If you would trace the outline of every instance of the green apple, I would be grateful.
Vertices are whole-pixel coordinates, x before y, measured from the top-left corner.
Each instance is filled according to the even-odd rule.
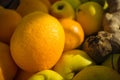
[[[75,17],[75,12],[71,5],[67,2],[65,1],[59,1],[55,2],[51,7],[50,10],[50,14],[56,17],[57,18],[69,18],[74,19]]]
[[[95,65],[97,66],[91,66],[87,67],[82,70],[77,74],[75,76],[72,80],[120,80],[120,74],[113,70],[113,69],[103,66],[99,66]]]
[[[63,80],[63,77],[56,72],[52,70],[45,70],[41,71],[37,73],[36,73],[29,78],[28,80]]]
[[[102,64],[104,66],[110,67],[111,68],[117,71],[118,71],[118,60],[120,56],[120,54],[112,54],[109,56],[108,57]]]
[[[87,66],[93,65],[94,63],[91,59],[86,53],[87,52],[83,52],[85,51],[74,49],[76,50],[72,50],[64,52],[60,59],[57,63],[53,69],[53,70],[57,72],[61,75],[63,75],[61,76],[65,79],[63,80],[71,80],[78,71],[79,73],[79,71]]]
[[[83,28],[84,31],[86,35],[90,35],[95,33],[101,30],[102,23],[103,13],[104,11],[101,5],[96,2],[89,1],[91,2],[88,2],[81,4],[78,8],[76,12],[76,20],[80,23]]]
[[[62,1],[67,1],[73,8],[75,11],[77,7],[81,4],[80,0],[64,0]]]

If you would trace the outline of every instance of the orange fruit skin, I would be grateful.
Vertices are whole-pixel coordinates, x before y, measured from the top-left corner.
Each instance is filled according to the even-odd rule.
[[[52,16],[48,14],[46,14],[42,12],[34,12],[24,17],[19,25],[15,31],[11,39],[11,43],[10,45],[11,49],[11,53],[13,58],[18,66],[24,70],[30,72],[35,72],[40,71],[45,69],[49,69],[53,67],[59,59],[61,57],[64,47],[65,38],[64,31],[61,24],[60,23],[57,19]]]
[[[16,10],[23,18],[24,16],[36,11],[41,11],[47,13],[48,13],[48,8],[47,7],[44,3],[39,0],[20,0],[20,3],[17,9]]]
[[[51,4],[53,4],[58,1],[61,1],[59,0],[49,0]]]
[[[64,51],[70,50],[76,48],[82,44],[84,40],[84,32],[81,25],[76,21],[72,19],[68,18],[64,18],[59,20],[63,27],[65,32],[65,42]]]
[[[49,0],[38,0],[43,3],[47,6],[48,9],[48,11],[51,6],[51,4]]]
[[[10,54],[10,50],[8,45],[4,43],[0,42],[0,80],[13,80],[14,77],[17,71],[17,67],[18,68],[14,62]]]
[[[9,44],[10,43],[10,39],[15,29],[20,21],[21,21],[21,17],[16,11],[8,9],[0,9],[0,41],[4,42]]]

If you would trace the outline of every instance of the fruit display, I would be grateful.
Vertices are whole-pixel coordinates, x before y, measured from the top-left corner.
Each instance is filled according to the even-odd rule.
[[[0,0],[0,80],[120,80],[120,0],[6,0]]]

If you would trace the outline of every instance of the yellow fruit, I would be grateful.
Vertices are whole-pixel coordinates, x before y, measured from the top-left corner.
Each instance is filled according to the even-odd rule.
[[[65,1],[58,1],[56,2],[51,6],[50,11],[49,11],[51,15],[59,19],[62,18],[69,18],[74,19],[75,17],[75,12],[71,5],[67,2]],[[69,14],[68,15],[68,13],[69,13]]]
[[[20,4],[17,9],[16,11],[22,16],[24,16],[35,11],[41,11],[47,13],[48,13],[48,9],[46,5],[38,0],[21,0]]]
[[[10,39],[14,31],[18,24],[21,20],[21,17],[16,11],[8,9],[0,9],[0,41],[7,43],[11,42],[10,41]]]
[[[17,69],[17,67],[12,58],[10,54],[9,46],[7,44],[0,42],[0,80],[13,80],[14,77],[16,73]]]
[[[25,16],[15,31],[11,39],[11,43],[10,47],[11,47],[12,56],[16,63],[19,67],[26,71],[33,72],[42,71],[40,70],[48,69],[52,68],[54,66],[61,56],[62,52],[64,48],[64,44],[65,38],[64,31],[62,27],[62,26],[57,19],[50,15],[42,12],[35,12],[30,14],[26,16]]]
[[[83,4],[81,4],[78,8],[76,12],[76,20],[81,24],[86,35],[90,35],[95,33],[101,30],[101,25],[102,27],[101,23],[102,24],[103,10],[102,6],[97,3],[98,2],[94,2],[90,1],[92,2],[87,2]]]
[[[79,23],[72,19],[66,18],[61,19],[59,20],[63,27],[65,32],[65,44],[64,51],[70,50],[76,48],[81,45],[84,40],[84,33],[82,27]]]
[[[27,80],[35,73],[30,72],[26,72],[26,71],[20,69],[17,73],[17,74],[14,79],[15,80]]]

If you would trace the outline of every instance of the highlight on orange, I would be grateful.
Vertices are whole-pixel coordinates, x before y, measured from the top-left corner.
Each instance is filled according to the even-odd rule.
[[[81,25],[76,21],[72,19],[68,18],[61,18],[63,19],[59,19],[59,20],[62,25],[64,29],[65,35],[65,42],[64,51],[69,50],[76,48],[82,44],[84,40],[84,32]]]

